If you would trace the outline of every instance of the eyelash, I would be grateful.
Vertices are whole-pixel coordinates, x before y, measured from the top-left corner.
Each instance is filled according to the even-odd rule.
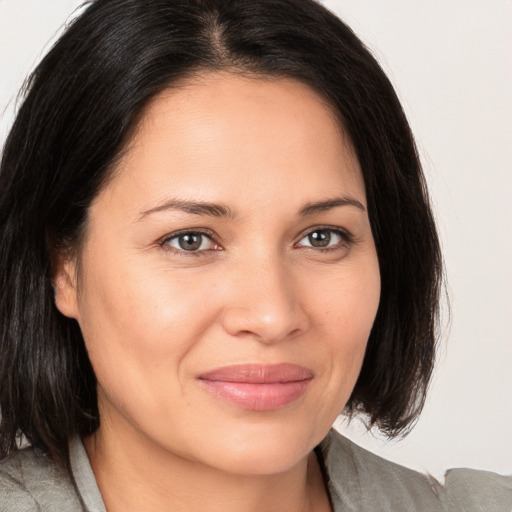
[[[318,247],[310,246],[304,246],[306,249],[311,250],[319,251],[323,253],[335,251],[345,248],[349,247],[355,242],[353,235],[347,231],[338,227],[328,226],[316,226],[302,234],[299,242],[304,239],[316,232],[324,231],[338,236],[340,240],[335,246],[322,248]]]
[[[215,239],[215,235],[213,231],[205,229],[185,229],[173,233],[167,236],[157,244],[165,250],[183,256],[200,256],[213,251],[221,251],[223,250]],[[341,239],[335,246],[317,247],[311,245],[302,247],[308,250],[317,251],[324,253],[335,251],[349,247],[354,243],[354,237],[349,232],[338,227],[328,226],[316,226],[301,234],[298,242],[294,244],[294,247],[301,247],[298,243],[316,232],[329,232],[332,237],[333,233]],[[172,247],[168,244],[173,240],[178,240],[180,236],[184,235],[205,237],[216,246],[210,249],[194,250],[189,251]]]
[[[173,233],[167,236],[159,242],[159,246],[165,250],[183,256],[200,256],[207,252],[216,251],[220,251],[222,250],[215,240],[215,236],[213,231],[205,229],[185,229]],[[170,241],[179,239],[179,237],[185,235],[205,237],[218,247],[211,249],[205,249],[198,251],[189,251],[172,247],[169,244]]]

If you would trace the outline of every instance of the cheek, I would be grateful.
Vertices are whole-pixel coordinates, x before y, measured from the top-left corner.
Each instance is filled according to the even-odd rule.
[[[377,258],[374,256],[358,268],[353,268],[345,274],[341,273],[330,285],[327,293],[323,294],[323,299],[318,298],[313,301],[320,305],[317,315],[321,324],[325,342],[318,345],[330,353],[324,357],[330,366],[331,381],[330,385],[334,393],[340,393],[347,400],[352,390],[360,371],[368,340],[375,318],[379,304],[380,296],[380,276]]]
[[[180,279],[159,268],[135,264],[132,258],[120,259],[99,257],[95,260],[90,258],[82,292],[79,321],[91,361],[101,387],[120,398],[134,394],[146,402],[158,402],[159,390],[168,388],[170,379],[179,380],[180,363],[193,348],[211,321],[212,313],[203,306],[199,312],[196,304],[204,304],[204,290],[202,286],[191,285],[190,279]]]
[[[311,303],[318,304],[317,315],[321,318],[324,325],[338,334],[349,345],[361,345],[361,339],[367,339],[372,328],[379,304],[380,298],[380,275],[378,261],[375,253],[371,252],[357,265],[349,265],[338,272],[324,283],[323,293],[317,292]]]
[[[183,334],[183,328],[195,318],[199,319],[197,304],[204,303],[204,287],[186,275],[178,276],[165,268],[165,263],[156,265],[137,255],[114,258],[111,250],[109,255],[90,258],[90,265],[86,272],[88,279],[84,283],[81,306],[81,322],[103,329],[102,337],[117,333],[130,338],[147,333],[137,341],[142,344],[173,339],[180,339]],[[158,339],[152,339],[152,335],[156,335]]]

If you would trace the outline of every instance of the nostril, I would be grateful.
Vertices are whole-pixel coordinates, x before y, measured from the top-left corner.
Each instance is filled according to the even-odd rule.
[[[224,330],[232,336],[242,337],[246,338],[251,337],[262,343],[271,344],[279,342],[283,340],[298,336],[307,329],[308,323],[306,315],[303,312],[291,307],[284,309],[274,309],[272,313],[262,311],[263,307],[261,304],[253,307],[231,307],[225,309],[222,319]]]

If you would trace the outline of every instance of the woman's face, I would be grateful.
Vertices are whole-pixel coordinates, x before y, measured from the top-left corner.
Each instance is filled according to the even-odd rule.
[[[347,401],[356,382],[379,301],[380,285],[378,261],[367,214],[364,182],[353,148],[320,96],[301,83],[282,79],[253,79],[226,73],[209,73],[158,95],[148,106],[113,178],[90,205],[90,220],[81,253],[77,288],[73,262],[62,263],[57,275],[57,305],[64,314],[78,319],[97,379],[102,431],[114,432],[126,442],[145,443],[161,452],[240,474],[267,474],[284,471],[300,461],[320,442]]]

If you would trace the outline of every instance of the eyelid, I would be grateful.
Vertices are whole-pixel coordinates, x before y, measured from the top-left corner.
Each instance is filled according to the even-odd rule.
[[[300,234],[297,241],[294,245],[298,246],[301,240],[308,236],[316,231],[329,231],[334,233],[338,235],[342,238],[344,244],[349,245],[354,242],[354,236],[347,230],[338,226],[326,225],[318,225],[308,229]],[[336,249],[340,246],[338,245],[331,247],[324,247],[302,246],[308,248],[319,251],[326,251]]]
[[[189,256],[199,255],[210,250],[222,250],[222,248],[217,240],[216,234],[212,230],[205,228],[188,228],[174,231],[166,235],[157,242],[158,246],[163,248],[167,247],[168,251]],[[182,250],[169,246],[168,242],[184,234],[201,235],[206,237],[216,245],[215,249],[202,250],[198,251],[190,251]]]
[[[182,255],[191,256],[197,256],[215,250],[224,250],[218,241],[217,236],[213,231],[207,228],[186,228],[169,233],[157,241],[157,245],[171,252]],[[343,246],[351,245],[354,241],[354,236],[347,230],[338,226],[326,225],[317,225],[307,229],[300,234],[295,242],[294,247],[300,247],[317,251],[324,252],[331,250],[336,250]],[[169,241],[185,234],[198,235],[206,236],[216,247],[213,249],[204,249],[197,251],[188,251],[170,246]],[[309,246],[301,246],[299,242],[312,233],[323,230],[332,232],[339,236],[342,240],[334,246],[319,247]]]

